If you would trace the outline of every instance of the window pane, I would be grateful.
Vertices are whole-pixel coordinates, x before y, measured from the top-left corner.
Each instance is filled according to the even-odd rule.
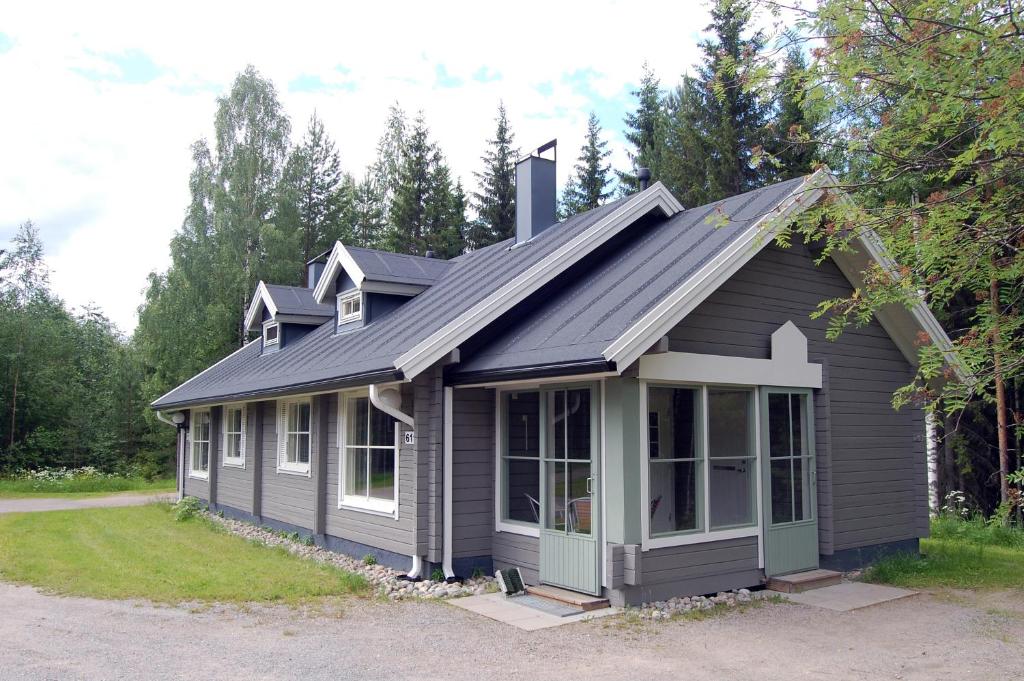
[[[568,463],[569,483],[569,497],[567,510],[568,530],[577,534],[591,534],[592,520],[592,497],[588,489],[588,481],[591,476],[591,463],[574,462],[576,463]]]
[[[731,458],[753,456],[753,425],[750,406],[753,393],[747,390],[721,390],[715,389],[708,392],[709,444],[709,457],[714,458]]]
[[[508,459],[505,463],[505,485],[507,490],[505,499],[506,519],[530,523],[538,523],[540,511],[540,466],[538,460]]]
[[[659,440],[656,447],[649,450],[649,456],[666,459],[675,458],[694,458],[698,456],[699,414],[699,391],[691,388],[679,388],[651,387],[648,393],[648,420],[653,422],[652,414],[657,414],[658,434]]]
[[[793,521],[791,459],[779,459],[770,463],[772,520],[773,523],[785,523]]]
[[[287,436],[286,451],[286,462],[291,463],[295,463],[297,460],[297,434],[293,433],[289,433]]]
[[[241,410],[233,408],[227,410],[226,421],[228,432],[239,432],[241,429]]]
[[[200,448],[200,470],[208,470],[209,462],[209,442],[203,442],[199,444]]]
[[[794,478],[794,520],[808,520],[811,516],[811,505],[810,500],[811,484],[809,479],[811,460],[803,457],[793,459]]]
[[[548,392],[548,440],[546,456],[550,458],[564,459],[566,454],[565,427],[566,412],[565,407],[565,391]]]
[[[716,459],[710,462],[709,499],[710,528],[714,529],[731,526],[748,525],[754,523],[754,459]]]
[[[696,529],[700,527],[698,510],[700,507],[698,489],[701,463],[692,461],[680,462],[650,462],[650,533],[655,535]]]
[[[348,398],[347,403],[348,403],[346,425],[346,444],[351,445],[367,445],[368,412],[369,406],[369,402],[367,397],[359,397],[355,398]]]
[[[567,456],[571,459],[591,459],[591,418],[590,389],[567,390],[565,397],[567,404]]]
[[[226,456],[230,458],[237,458],[241,456],[240,447],[240,434],[230,434],[228,437],[228,448]]]
[[[801,394],[790,394],[791,434],[793,446],[793,455],[798,455],[807,454],[803,425],[804,419],[804,414],[805,396]]]
[[[521,393],[510,393],[505,396],[506,418],[506,450],[508,456],[523,457],[539,457],[539,392],[523,392]]]
[[[296,459],[298,463],[308,464],[310,460],[310,434],[298,434],[296,437],[296,447],[297,445]]]
[[[346,456],[345,483],[345,494],[351,496],[363,497],[367,496],[367,458],[368,454],[367,450],[349,449]]]
[[[302,432],[310,432],[310,411],[311,405],[308,403],[300,403],[297,405],[298,423],[297,431]]]
[[[384,412],[379,410],[371,405],[368,406],[370,417],[370,444],[393,447],[395,444],[395,419]]]
[[[547,529],[566,530],[566,497],[565,493],[566,479],[566,464],[562,462],[548,462],[546,466],[545,494],[546,498],[546,525]]]
[[[370,467],[369,496],[376,499],[394,500],[395,458],[394,449],[371,449],[370,454]]]
[[[769,452],[771,457],[791,456],[790,441],[789,394],[769,393],[768,398],[768,414]]]

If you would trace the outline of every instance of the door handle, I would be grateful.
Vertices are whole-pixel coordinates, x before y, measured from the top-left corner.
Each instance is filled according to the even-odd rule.
[[[588,477],[586,480],[586,491],[588,495],[592,495],[592,477]]]

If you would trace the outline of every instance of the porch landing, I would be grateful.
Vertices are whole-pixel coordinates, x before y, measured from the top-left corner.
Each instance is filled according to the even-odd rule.
[[[597,596],[593,596],[572,591],[549,585],[526,586],[527,593],[533,595],[559,602],[586,611],[596,610],[609,607],[608,599]]]
[[[769,577],[766,587],[770,590],[787,594],[804,592],[840,584],[842,580],[842,573],[834,571],[821,569],[816,569],[785,575]]]
[[[500,592],[448,600],[449,604],[526,631],[534,631],[597,618],[619,613],[621,609],[608,607],[590,611],[581,611],[577,615],[561,616],[547,613],[529,606],[517,603],[515,598],[507,598]]]

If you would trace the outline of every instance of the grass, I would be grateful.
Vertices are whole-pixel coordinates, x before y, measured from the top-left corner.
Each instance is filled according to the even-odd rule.
[[[295,557],[282,548],[271,548],[231,535],[200,517],[177,523],[170,505],[154,504],[146,506],[0,515],[0,579],[32,585],[54,593],[113,599],[139,598],[161,603],[266,602],[304,603],[320,598],[365,592],[368,586],[362,577],[330,566]]]
[[[913,588],[929,588],[942,587],[962,589],[1024,589],[1024,530],[986,525],[983,520],[960,520],[953,518],[941,518],[932,522],[931,538],[921,540],[921,557],[902,554],[887,557],[865,571],[864,580]]]
[[[175,482],[173,478],[148,481],[142,478],[96,477],[59,480],[44,480],[0,478],[0,499],[49,497],[56,496],[63,498],[78,498],[124,492],[170,492],[175,490]]]

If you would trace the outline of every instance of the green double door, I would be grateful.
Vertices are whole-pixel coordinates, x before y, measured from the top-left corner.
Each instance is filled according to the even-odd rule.
[[[600,593],[599,556],[600,499],[598,478],[599,468],[599,413],[595,390],[589,386],[544,389],[541,394],[543,428],[541,432],[541,522],[539,556],[540,582],[595,595]]]
[[[764,545],[765,571],[767,576],[787,574],[817,568],[819,553],[817,518],[813,396],[810,390],[775,388],[761,388],[762,495],[764,516]]]

